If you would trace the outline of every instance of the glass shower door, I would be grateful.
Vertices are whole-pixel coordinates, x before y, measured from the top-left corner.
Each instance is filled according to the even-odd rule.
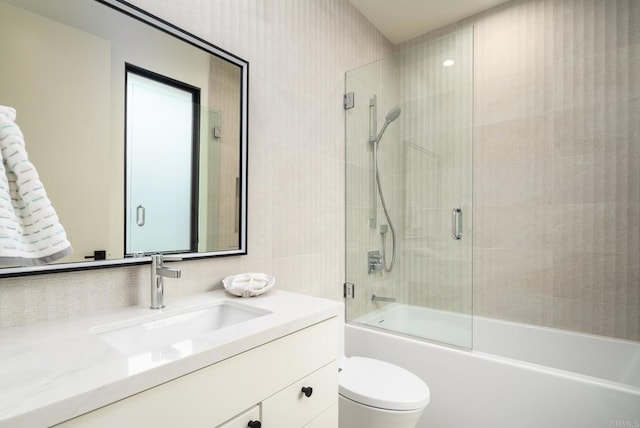
[[[473,29],[469,28],[404,50],[390,57],[346,73],[346,93],[353,93],[354,106],[346,111],[346,279],[349,295],[346,299],[346,318],[350,321],[407,335],[468,348],[472,346],[472,94]],[[395,233],[395,262],[389,270],[394,250]]]

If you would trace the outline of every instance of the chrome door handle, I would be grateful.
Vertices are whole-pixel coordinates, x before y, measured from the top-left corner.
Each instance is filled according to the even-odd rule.
[[[136,221],[137,225],[141,227],[144,226],[145,222],[146,213],[143,205],[139,205],[136,209]]]
[[[462,236],[463,223],[462,222],[462,209],[459,207],[452,209],[451,229],[452,227],[452,236],[454,240],[461,240]]]

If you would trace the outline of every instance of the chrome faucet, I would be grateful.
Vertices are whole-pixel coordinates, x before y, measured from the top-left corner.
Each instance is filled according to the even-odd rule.
[[[396,302],[396,298],[394,297],[388,297],[378,296],[374,294],[372,294],[371,298],[371,302]]]
[[[166,257],[162,254],[156,254],[151,256],[151,273],[150,277],[151,293],[151,309],[160,309],[165,307],[164,302],[164,286],[163,281],[164,277],[173,278],[181,278],[181,269],[176,269],[168,268],[163,265],[166,260],[181,260],[181,257]]]

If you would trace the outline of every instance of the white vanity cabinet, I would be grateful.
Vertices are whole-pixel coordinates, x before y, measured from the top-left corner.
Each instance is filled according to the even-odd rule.
[[[72,419],[55,426],[61,428],[151,427],[158,428],[230,428],[249,427],[249,421],[259,421],[254,428],[337,428],[338,374],[336,361],[338,340],[338,322],[335,317],[324,321],[232,357]]]

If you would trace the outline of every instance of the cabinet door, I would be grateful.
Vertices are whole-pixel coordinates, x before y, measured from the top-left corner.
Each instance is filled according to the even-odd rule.
[[[245,428],[249,427],[251,422],[256,422],[260,421],[260,407],[261,406],[257,405],[217,427],[218,428]]]
[[[337,364],[335,361],[303,378],[276,394],[263,401],[262,409],[263,423],[264,428],[300,428],[310,422],[337,402],[338,396],[337,379],[338,373]],[[304,387],[307,394],[302,391]]]

